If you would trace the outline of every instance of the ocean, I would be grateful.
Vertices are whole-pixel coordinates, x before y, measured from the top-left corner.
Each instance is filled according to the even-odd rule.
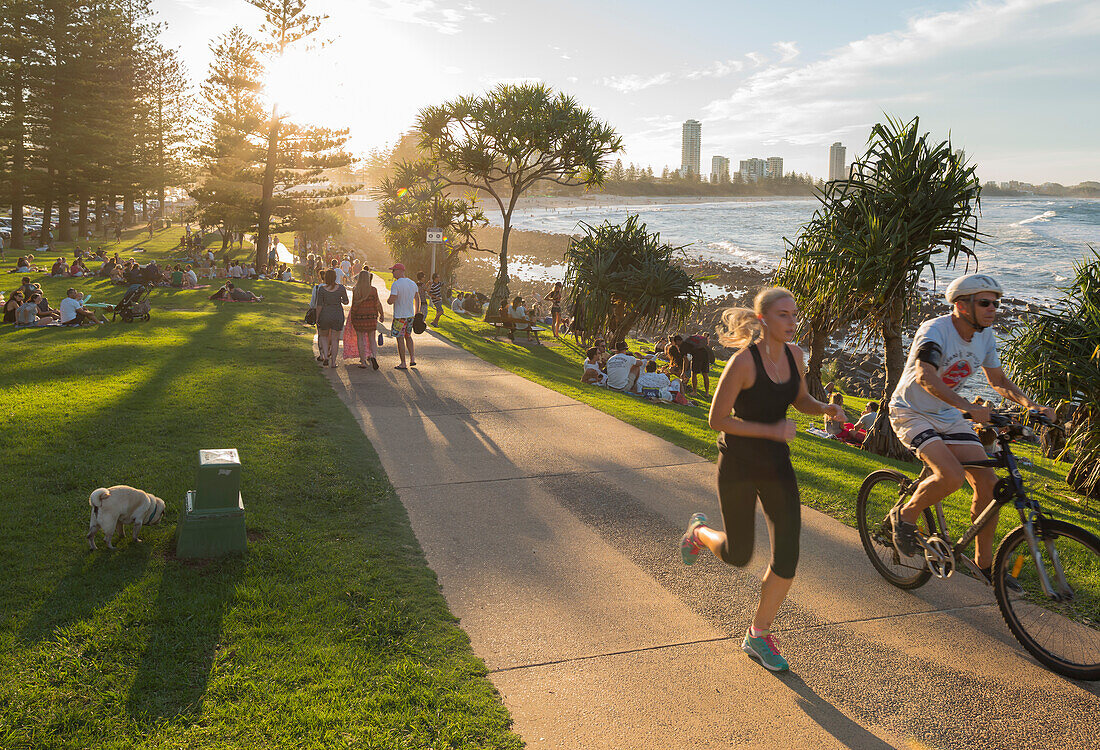
[[[632,205],[624,201],[622,205],[522,210],[513,218],[516,229],[568,234],[579,231],[580,222],[594,225],[607,221],[618,223],[637,213],[651,231],[659,232],[665,242],[687,246],[686,253],[702,259],[771,269],[779,263],[784,253],[783,236],[793,240],[819,204],[815,199],[743,201],[686,204]],[[977,228],[989,236],[976,247],[977,268],[998,278],[1009,296],[1037,302],[1051,302],[1059,297],[1058,289],[1072,277],[1074,263],[1086,257],[1089,242],[1100,251],[1100,200],[1027,198],[990,198],[983,201]],[[937,288],[944,289],[949,280],[966,271],[964,260],[955,269],[936,268]],[[521,265],[513,269],[519,276],[542,275]],[[969,270],[975,271],[973,260]]]

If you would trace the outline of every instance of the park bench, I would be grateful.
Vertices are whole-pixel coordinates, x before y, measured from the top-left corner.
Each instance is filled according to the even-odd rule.
[[[514,327],[515,332],[522,332],[527,333],[528,340],[533,339],[537,343],[541,345],[538,334],[548,329],[526,322],[527,328]],[[499,329],[505,329],[512,328],[513,326],[505,322],[498,316],[484,318],[485,322]]]

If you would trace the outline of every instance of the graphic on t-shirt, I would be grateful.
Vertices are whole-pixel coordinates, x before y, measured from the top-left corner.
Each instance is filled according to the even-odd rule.
[[[942,375],[942,379],[947,386],[954,389],[962,382],[966,380],[972,373],[972,369],[969,361],[965,359],[961,359],[949,367]]]

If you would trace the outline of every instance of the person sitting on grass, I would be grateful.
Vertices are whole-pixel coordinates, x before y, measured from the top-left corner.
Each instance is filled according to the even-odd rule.
[[[110,276],[109,277],[111,282],[117,284],[126,284],[125,272],[123,266],[115,265],[110,272]]]
[[[51,267],[49,276],[54,277],[59,277],[68,275],[69,271],[69,267],[63,257],[59,257]]]
[[[183,279],[182,279],[184,288],[193,288],[198,286],[198,277],[192,266],[189,263],[183,273]]]
[[[72,277],[82,277],[91,275],[81,258],[76,258],[70,267],[69,274]]]
[[[463,306],[464,298],[461,293],[456,293],[450,304],[451,310],[456,313],[464,315],[466,311]]]
[[[599,351],[596,347],[590,347],[586,352],[587,357],[583,364],[583,371],[580,379],[582,383],[603,386],[605,385],[607,376],[602,370],[598,361]]]
[[[37,268],[33,267],[30,260],[24,256],[20,256],[17,260],[16,268],[11,273],[24,273],[37,271]]]
[[[626,392],[636,392],[636,386],[637,380],[645,361],[637,358],[628,351],[628,347],[626,341],[618,341],[615,346],[616,353],[608,358],[606,365],[607,378],[606,383],[607,387],[616,390]]]
[[[17,320],[17,312],[25,302],[26,296],[22,289],[18,289],[13,291],[8,300],[4,303],[3,314],[3,323],[8,324],[15,324]]]
[[[878,403],[874,401],[868,401],[863,412],[855,424],[856,428],[865,432],[870,430],[877,418],[879,407]]]
[[[37,289],[28,296],[31,298],[36,298],[36,303],[39,309],[39,317],[47,317],[57,321],[60,317],[60,311],[51,307],[47,298],[40,289]]]
[[[842,416],[834,417],[827,413],[824,416],[823,430],[833,437],[838,437],[843,430],[846,419]],[[834,404],[843,406],[843,395],[838,392],[833,392],[829,398],[829,404]]]
[[[862,446],[865,434],[856,429],[854,425],[847,422],[843,409],[844,402],[843,395],[837,391],[830,396],[829,403],[838,405],[841,409],[839,417],[830,417],[827,413],[824,420],[825,431],[833,437],[847,444],[858,447]]]
[[[639,375],[637,381],[638,390],[646,400],[655,401],[672,401],[672,396],[670,389],[671,381],[668,375],[657,371],[657,361],[649,360],[645,365],[645,372]]]
[[[15,325],[20,326],[33,326],[48,325],[54,321],[53,316],[41,314],[39,304],[43,295],[39,292],[35,292],[17,309]]]
[[[474,292],[470,292],[463,301],[463,307],[466,312],[474,315],[478,315],[482,313],[482,303]]]
[[[169,281],[169,285],[174,288],[183,288],[183,277],[184,275],[180,265],[177,264],[170,272]]]
[[[94,313],[83,305],[83,296],[74,288],[69,288],[64,299],[60,302],[60,321],[62,325],[77,326],[88,324],[98,324],[102,321],[97,320]]]

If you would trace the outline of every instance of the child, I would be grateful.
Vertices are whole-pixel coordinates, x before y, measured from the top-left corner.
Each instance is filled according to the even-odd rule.
[[[586,352],[587,358],[583,364],[583,370],[581,378],[581,382],[587,384],[594,384],[598,386],[604,386],[606,382],[606,375],[601,369],[598,360],[599,350],[595,347],[591,347]]]

